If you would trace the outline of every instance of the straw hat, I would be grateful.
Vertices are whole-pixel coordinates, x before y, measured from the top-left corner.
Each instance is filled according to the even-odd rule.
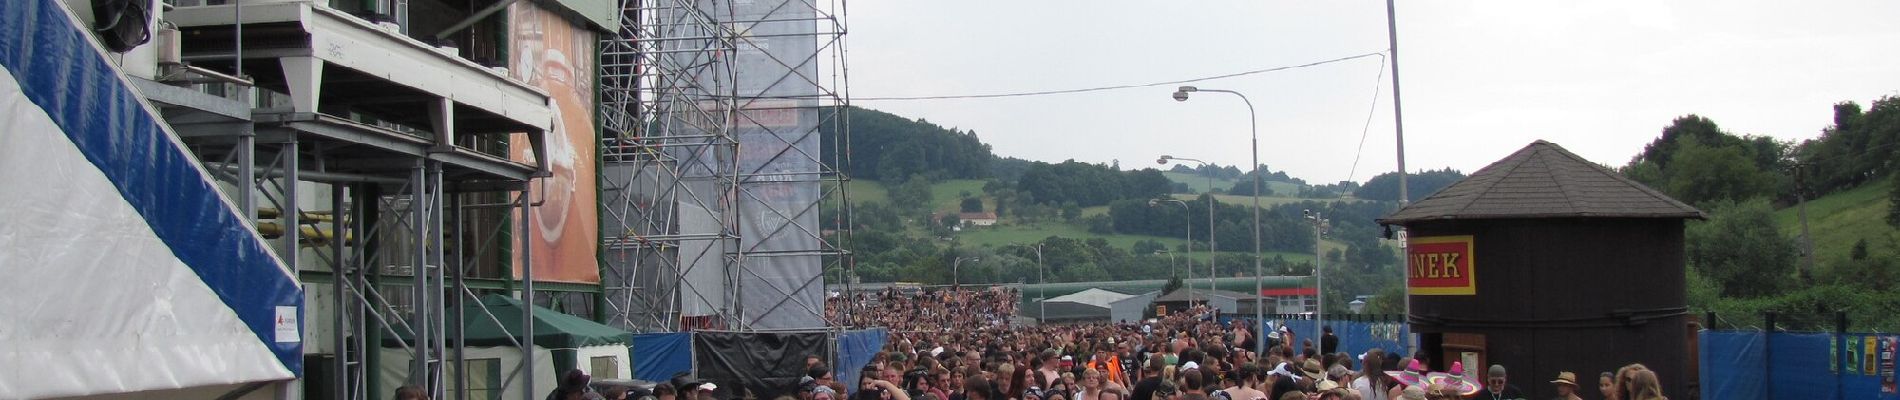
[[[1551,383],[1558,384],[1563,384],[1572,386],[1573,388],[1578,386],[1576,382],[1576,376],[1574,373],[1567,371],[1559,372],[1557,379],[1551,381]]]

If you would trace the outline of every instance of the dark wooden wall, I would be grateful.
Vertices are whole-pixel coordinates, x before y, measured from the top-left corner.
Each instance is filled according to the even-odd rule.
[[[1468,296],[1411,296],[1412,320],[1416,333],[1477,333],[1485,336],[1487,361],[1509,368],[1509,382],[1536,398],[1552,398],[1556,391],[1549,382],[1562,370],[1577,373],[1585,398],[1596,398],[1596,375],[1638,362],[1657,372],[1671,398],[1688,398],[1688,366],[1694,350],[1688,348],[1682,219],[1556,218],[1413,222],[1408,228],[1412,237],[1471,235],[1474,239],[1476,294]],[[1449,367],[1451,361],[1434,355],[1434,371]],[[1489,366],[1465,366],[1482,372]]]

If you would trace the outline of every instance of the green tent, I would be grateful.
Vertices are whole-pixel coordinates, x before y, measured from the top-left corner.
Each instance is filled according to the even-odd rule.
[[[630,336],[629,332],[582,318],[534,305],[534,344],[540,347],[554,349],[569,349],[590,346],[628,343]],[[523,307],[518,299],[498,294],[489,294],[480,298],[479,304],[467,304],[462,308],[466,319],[463,325],[467,346],[513,346],[511,339],[520,340]],[[397,336],[384,339],[385,348],[402,346],[396,340],[408,341],[411,336],[411,332],[397,332]],[[454,338],[452,330],[448,338],[452,347]],[[503,325],[496,325],[497,320]]]

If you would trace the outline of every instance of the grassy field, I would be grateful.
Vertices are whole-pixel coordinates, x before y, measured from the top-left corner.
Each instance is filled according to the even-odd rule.
[[[1164,176],[1175,182],[1184,183],[1196,193],[1206,193],[1209,188],[1209,181],[1206,177],[1188,173],[1163,172]],[[1301,185],[1289,182],[1265,181],[1264,185],[1275,194],[1285,196],[1297,195]],[[1223,191],[1232,188],[1238,180],[1233,179],[1213,179],[1213,187]]]
[[[887,206],[890,205],[887,191],[880,182],[868,180],[852,180],[848,182],[848,195],[854,203],[869,202],[876,202],[881,203]]]
[[[987,246],[1002,246],[1012,244],[1033,243],[1049,236],[1058,236],[1067,238],[1082,239],[1102,238],[1117,248],[1131,249],[1136,242],[1143,240],[1156,240],[1172,248],[1184,244],[1185,240],[1179,237],[1162,237],[1139,235],[1105,235],[1088,232],[1085,228],[1074,224],[1059,222],[1043,222],[1032,225],[1004,225],[966,229],[957,235],[957,239],[963,243]],[[1310,262],[1313,258],[1312,254],[1304,252],[1266,252],[1265,256],[1269,258],[1278,255],[1292,262]],[[1329,251],[1334,248],[1344,249],[1344,244],[1327,240],[1324,248]],[[1191,259],[1205,261],[1209,255],[1205,252],[1196,252]],[[1185,254],[1178,254],[1185,259],[1189,257]],[[1246,253],[1224,252],[1230,254],[1244,254]]]
[[[1885,221],[1890,202],[1889,194],[1892,189],[1892,180],[1883,178],[1854,189],[1836,193],[1812,200],[1807,203],[1810,231],[1814,234],[1817,263],[1826,264],[1833,260],[1847,259],[1854,244],[1861,239],[1867,239],[1870,257],[1890,257],[1900,254],[1900,249],[1895,249],[1894,244],[1900,233]],[[1776,212],[1776,220],[1782,232],[1796,238],[1801,232],[1797,207],[1790,207]]]
[[[946,212],[956,212],[960,210],[961,193],[967,192],[974,196],[983,196],[982,188],[984,180],[960,179],[958,180],[946,180],[932,185],[931,196],[933,205],[932,210]],[[993,210],[994,205],[992,201],[985,199],[985,210]]]

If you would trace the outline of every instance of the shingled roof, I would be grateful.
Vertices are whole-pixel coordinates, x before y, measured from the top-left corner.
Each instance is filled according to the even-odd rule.
[[[1707,218],[1701,211],[1602,166],[1588,161],[1555,144],[1539,140],[1451,185],[1378,221],[1383,224],[1403,224],[1416,221],[1468,219],[1564,218],[1573,217],[1602,218]]]

